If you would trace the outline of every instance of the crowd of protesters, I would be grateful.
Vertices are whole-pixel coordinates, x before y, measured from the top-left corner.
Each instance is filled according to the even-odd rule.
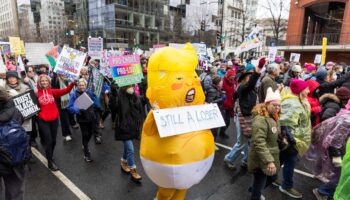
[[[253,182],[249,188],[252,200],[265,199],[261,192],[269,185],[277,186],[281,192],[293,198],[302,198],[302,194],[294,187],[294,170],[302,158],[314,163],[313,168],[316,177],[325,183],[312,191],[319,200],[333,198],[341,174],[342,158],[345,154],[346,143],[350,135],[350,73],[346,65],[329,62],[325,65],[316,65],[309,63],[289,63],[278,57],[272,62],[263,57],[255,61],[251,58],[246,60],[244,65],[238,57],[228,61],[220,60],[205,65],[199,77],[206,96],[206,103],[217,103],[226,123],[225,127],[213,129],[214,138],[230,139],[228,133],[235,131],[237,139],[232,149],[224,158],[224,163],[232,170],[237,169],[236,161],[244,151],[241,165],[253,174]],[[147,59],[141,60],[144,79],[140,84],[124,86],[120,88],[114,84],[112,79],[105,78],[100,95],[96,94],[93,82],[92,68],[99,68],[99,60],[87,59],[86,64],[81,70],[79,80],[71,80],[62,75],[54,73],[45,65],[35,67],[26,62],[25,73],[18,73],[15,65],[10,63],[7,68],[0,70],[0,122],[15,121],[22,125],[30,138],[30,145],[35,148],[40,148],[36,141],[39,136],[47,161],[48,168],[53,171],[60,170],[53,159],[59,125],[65,142],[70,142],[73,138],[70,128],[80,129],[82,136],[82,153],[84,161],[88,163],[93,161],[88,143],[93,137],[96,144],[101,144],[104,122],[110,113],[113,127],[115,131],[115,139],[123,142],[124,146],[120,163],[122,171],[131,175],[132,179],[138,181],[142,179],[136,169],[133,140],[139,138],[144,118],[151,108],[145,96],[147,88]],[[39,102],[40,112],[31,118],[23,120],[10,101],[10,98],[33,89]],[[23,188],[25,173],[23,166],[14,167],[9,175],[4,176],[6,199],[23,199]],[[83,110],[76,106],[75,102],[84,93],[94,102],[90,107]],[[234,129],[230,129],[231,119],[234,123]],[[277,175],[280,169],[282,176],[279,180]]]

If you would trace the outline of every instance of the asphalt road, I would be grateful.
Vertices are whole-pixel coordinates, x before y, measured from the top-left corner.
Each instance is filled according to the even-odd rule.
[[[107,118],[103,132],[103,144],[97,145],[91,140],[90,145],[93,161],[92,163],[87,163],[83,160],[83,156],[81,140],[81,134],[79,129],[73,129],[73,141],[64,143],[60,128],[57,140],[57,144],[54,155],[54,159],[61,170],[56,177],[37,157],[34,164],[30,164],[30,169],[27,173],[25,185],[25,200],[69,200],[84,199],[85,194],[86,199],[107,200],[114,200],[118,199],[127,200],[151,200],[154,198],[157,188],[144,173],[139,157],[139,141],[134,142],[137,167],[143,179],[140,184],[133,182],[128,175],[124,174],[120,169],[120,158],[122,154],[123,144],[114,140],[113,130],[111,129],[110,118]],[[216,153],[213,165],[207,176],[203,179],[201,183],[191,188],[188,193],[186,199],[191,200],[223,200],[230,199],[244,200],[249,199],[250,195],[247,188],[251,185],[252,177],[245,169],[229,170],[224,164],[223,159],[225,155],[229,150],[225,148],[220,148]],[[318,186],[320,182],[312,178],[299,174],[295,174],[295,186],[303,195],[303,199],[310,200],[316,199],[312,193],[312,189]],[[267,199],[276,200],[290,200],[287,196],[279,192],[278,188],[271,186],[262,193]],[[235,140],[235,135],[232,125],[228,130],[230,138],[226,139],[218,138],[217,142],[231,147]],[[62,182],[57,176],[61,177],[61,173],[72,183],[76,186],[75,190],[66,180]],[[0,199],[4,199],[3,195],[3,191],[0,187],[1,194]],[[83,195],[79,197],[72,190]],[[44,155],[42,147],[39,147],[40,152]],[[237,165],[239,165],[241,159],[237,159]]]

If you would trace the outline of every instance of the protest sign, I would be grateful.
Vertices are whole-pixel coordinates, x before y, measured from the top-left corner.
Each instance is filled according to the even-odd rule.
[[[47,53],[55,46],[51,43],[26,43],[25,45],[26,53],[26,57],[32,65],[37,65],[50,64],[46,57]],[[57,54],[57,55],[56,59],[58,57],[58,53]]]
[[[124,56],[113,56],[109,57],[109,65],[111,68],[112,76],[118,86],[121,87],[138,83],[140,83],[143,77],[143,75],[140,62],[140,56],[136,55],[126,55]]]
[[[99,98],[101,94],[103,83],[104,78],[102,74],[101,74],[97,68],[92,68],[92,77],[93,78],[88,80],[90,81],[92,80],[92,84],[93,90],[92,90],[96,95]]]
[[[156,44],[158,45],[153,45],[153,50],[156,51],[162,48],[166,47],[166,45],[164,44]]]
[[[18,109],[20,111],[24,119],[28,119],[40,112],[40,109],[38,101],[36,96],[33,90],[31,90],[16,96],[12,98],[12,100],[17,110]]]
[[[203,105],[189,106],[173,108],[166,109],[154,110],[153,113],[160,136],[161,137],[167,137],[191,132],[196,131],[203,130],[225,126],[225,123],[217,104],[207,104]]]
[[[210,62],[214,62],[215,61],[212,50],[211,48],[207,48],[207,54],[210,60]]]
[[[8,42],[4,42],[0,41],[0,51],[3,55],[10,54],[11,50],[10,47],[10,43]]]
[[[103,47],[103,38],[95,38],[89,37],[88,40],[88,55],[93,59],[101,59],[102,55]]]
[[[202,56],[207,56],[207,48],[205,43],[192,43],[192,45],[196,52],[199,57],[199,55]],[[185,44],[173,43],[169,43],[169,47],[172,47],[177,49],[181,49],[185,47]]]
[[[268,55],[268,59],[270,62],[274,62],[277,55],[277,48],[275,47],[271,47],[270,46]]]
[[[260,28],[256,27],[257,28],[254,28],[250,34],[246,37],[245,38],[244,42],[239,46],[237,47],[235,51],[235,55],[237,56],[243,52],[249,51],[250,50],[261,46],[262,44],[262,42],[259,37]]]
[[[2,54],[0,51],[0,73],[6,72],[6,70],[7,70],[5,65],[3,61]]]
[[[75,100],[74,105],[75,106],[79,108],[79,109],[86,110],[92,105],[93,105],[93,101],[91,99],[86,93],[85,91],[83,94],[82,94]]]
[[[21,41],[19,37],[9,37],[10,47],[11,48],[11,52],[17,54],[15,55],[20,55],[21,53]]]
[[[107,50],[103,50],[102,55],[102,57],[100,61],[100,73],[104,76],[110,78],[112,78],[111,72],[110,68],[108,64],[108,52]]]
[[[20,55],[25,55],[26,53],[24,42],[23,40],[20,40]]]
[[[70,48],[65,46],[59,56],[57,60],[56,65],[54,71],[55,73],[64,75],[65,77],[75,79],[79,78],[80,70],[84,63],[85,57],[86,57],[86,53]]]
[[[299,62],[300,60],[300,54],[296,53],[291,53],[290,58],[290,62]]]
[[[321,64],[322,58],[322,54],[317,54],[315,55],[314,64]]]
[[[18,65],[17,69],[20,71],[25,71],[25,67],[23,61],[22,62],[22,58],[19,54],[17,61],[17,67]]]

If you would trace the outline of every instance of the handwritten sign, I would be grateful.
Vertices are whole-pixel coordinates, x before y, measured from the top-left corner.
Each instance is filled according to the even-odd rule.
[[[143,77],[143,75],[140,62],[140,56],[136,55],[126,55],[124,56],[113,56],[109,57],[109,65],[111,68],[112,76],[118,86],[121,87],[134,84],[140,83]]]
[[[79,78],[79,75],[81,67],[83,66],[86,55],[86,53],[70,48],[65,46],[59,56],[57,60],[56,65],[54,71],[55,73],[64,75],[68,78],[76,79]]]
[[[92,37],[88,38],[88,55],[93,59],[101,59],[103,50],[103,38],[90,38]]]
[[[322,54],[317,54],[315,55],[314,64],[321,64],[322,58]]]
[[[35,95],[33,90],[31,90],[16,96],[12,98],[12,102],[13,101],[16,108],[17,109],[20,111],[24,119],[28,119],[40,112],[40,109],[36,95]]]
[[[21,41],[19,37],[9,37],[10,46],[11,50],[11,52],[15,53],[16,55],[20,55],[21,53]]]
[[[274,62],[277,55],[277,48],[275,47],[270,47],[269,50],[268,57],[269,61]]]
[[[290,58],[290,62],[299,62],[300,60],[300,54],[296,53],[291,53]]]
[[[174,108],[155,110],[153,112],[158,130],[161,137],[167,137],[187,133],[202,130],[210,129],[225,126],[225,123],[217,104],[204,104],[206,105],[189,106]]]

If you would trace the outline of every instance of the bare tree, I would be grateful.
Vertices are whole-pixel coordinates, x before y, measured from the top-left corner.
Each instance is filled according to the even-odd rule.
[[[289,12],[289,9],[290,1],[282,0],[265,0],[265,3],[261,4],[262,7],[269,12],[272,23],[270,23],[273,31],[274,37],[275,40],[277,45],[279,40],[281,36],[281,32],[286,31],[285,28],[287,25],[287,20],[284,20],[288,17],[286,16]]]

